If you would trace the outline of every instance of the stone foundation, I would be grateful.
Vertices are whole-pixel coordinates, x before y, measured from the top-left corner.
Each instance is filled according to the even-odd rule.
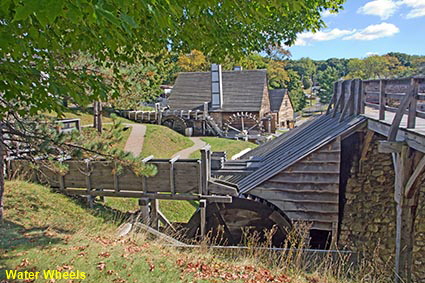
[[[375,135],[374,139],[370,145],[366,160],[353,162],[351,173],[346,186],[345,203],[340,231],[339,244],[340,248],[346,248],[360,252],[377,264],[382,266],[382,270],[390,275],[394,266],[393,262],[395,250],[396,205],[394,199],[394,171],[391,154],[378,153],[378,140],[385,139]],[[415,282],[425,282],[425,186],[422,186],[418,210],[418,215],[415,222],[415,242],[413,258],[414,267],[413,267]]]

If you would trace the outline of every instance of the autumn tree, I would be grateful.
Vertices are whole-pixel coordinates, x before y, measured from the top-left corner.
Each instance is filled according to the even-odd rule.
[[[177,64],[180,69],[185,72],[207,71],[209,67],[209,62],[208,62],[206,57],[201,51],[197,50],[193,50],[188,54],[183,54],[178,57],[178,61]]]
[[[2,104],[0,108],[0,118],[5,119],[10,111],[22,115],[34,115],[41,111],[54,111],[61,113],[64,109],[62,102],[66,96],[73,103],[83,105],[99,99],[106,100],[111,92],[117,95],[122,75],[114,70],[112,84],[105,84],[103,77],[94,72],[72,68],[72,60],[76,52],[86,52],[96,58],[95,66],[102,66],[107,60],[112,67],[113,62],[132,62],[134,48],[140,48],[146,52],[155,53],[165,49],[180,52],[186,52],[197,49],[214,58],[221,58],[228,54],[236,56],[264,50],[268,46],[276,42],[295,43],[297,33],[309,30],[315,31],[324,26],[320,12],[326,9],[338,12],[344,0],[324,1],[320,0],[278,1],[255,0],[246,2],[237,0],[221,1],[212,0],[192,1],[170,1],[166,0],[144,1],[119,1],[115,0],[93,1],[50,0],[40,1],[4,0],[0,6],[0,25],[1,29],[0,52],[0,89]],[[2,201],[3,187],[0,183],[0,219],[2,216]],[[0,179],[3,180],[3,170],[0,170]],[[87,88],[91,89],[90,93],[85,92]]]

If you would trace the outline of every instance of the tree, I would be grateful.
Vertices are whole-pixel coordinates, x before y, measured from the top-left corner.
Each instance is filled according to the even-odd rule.
[[[306,98],[303,89],[301,78],[297,72],[293,70],[288,70],[289,81],[288,81],[286,86],[292,102],[295,111],[299,111],[303,109],[305,107],[306,103]]]
[[[295,71],[300,75],[303,82],[305,77],[307,81],[308,80],[312,81],[314,80],[314,76],[316,72],[316,66],[313,60],[312,59],[303,57],[304,58],[298,59],[300,60],[291,61],[288,66],[288,69],[291,69]]]
[[[332,67],[328,67],[323,71],[319,71],[318,76],[318,83],[320,87],[318,94],[319,98],[320,98],[320,102],[325,104],[329,103],[331,98],[333,94],[333,88],[334,82],[338,80],[340,77],[337,70],[336,69]]]
[[[209,66],[209,62],[208,62],[206,57],[201,51],[197,50],[193,50],[188,54],[184,54],[179,56],[177,64],[180,68],[182,71],[189,72],[204,71],[208,70]]]
[[[1,28],[0,55],[0,91],[3,102],[0,108],[0,118],[4,119],[11,111],[22,115],[29,114],[34,115],[41,111],[54,111],[61,113],[64,108],[62,102],[65,97],[75,104],[86,104],[100,99],[105,100],[111,92],[118,93],[121,74],[114,68],[112,84],[108,85],[100,75],[94,72],[72,68],[71,64],[76,52],[83,51],[95,58],[95,66],[101,66],[107,61],[108,67],[113,66],[113,62],[133,62],[134,48],[140,48],[146,52],[156,53],[167,48],[171,50],[187,52],[197,49],[214,58],[222,58],[227,54],[239,55],[262,51],[269,45],[278,42],[293,44],[298,33],[308,30],[315,31],[324,26],[320,13],[324,9],[339,11],[344,0],[324,1],[320,0],[280,1],[271,2],[266,0],[241,1],[237,0],[221,1],[211,0],[203,1],[177,1],[159,0],[135,1],[123,0],[87,1],[55,0],[32,1],[28,0],[3,0],[0,5],[0,24]],[[0,183],[0,218],[2,214],[2,198],[3,188]]]

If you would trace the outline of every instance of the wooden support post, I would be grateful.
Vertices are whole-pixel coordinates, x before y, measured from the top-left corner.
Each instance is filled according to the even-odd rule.
[[[411,100],[409,106],[408,115],[407,128],[415,128],[416,124],[416,116],[417,106],[418,86],[418,82],[417,80],[413,80],[414,87],[413,88],[413,92],[411,98]]]
[[[366,101],[365,84],[365,82],[361,81],[360,84],[359,91],[360,95],[359,99],[360,103],[359,107],[360,109],[360,114],[364,114],[365,113],[365,109],[366,105],[365,106]]]
[[[354,114],[357,115],[362,114],[361,111],[361,107],[362,99],[361,101],[362,91],[362,81],[359,79],[355,79],[354,82],[355,82],[354,87]]]
[[[396,239],[395,262],[395,278],[394,282],[411,282],[412,261],[414,225],[418,195],[413,198],[405,198],[405,187],[410,175],[413,165],[413,160],[409,153],[409,147],[406,145],[402,145],[400,152],[396,147],[394,153],[392,153],[395,172],[395,186],[394,197],[396,204]]]
[[[343,107],[341,115],[339,119],[339,122],[341,122],[344,118],[347,112],[348,112],[348,115],[350,115],[350,110],[354,101],[354,94],[353,87],[353,82],[352,80],[348,80],[348,86],[345,88],[348,89],[348,98],[347,98]]]
[[[159,208],[159,200],[157,199],[152,199],[151,201],[150,199],[151,216],[150,214],[151,220],[151,227],[157,230],[159,229],[159,218],[158,214]]]
[[[344,95],[343,88],[343,81],[338,81],[337,84],[337,88],[336,86],[337,91],[336,96],[336,100],[333,113],[332,112],[332,117],[336,117],[335,116],[338,111],[339,105],[340,105],[343,98],[341,97]]]
[[[201,180],[202,191],[202,195],[207,195],[208,193],[208,182],[210,178],[211,170],[210,172],[211,164],[211,154],[209,146],[208,146],[201,149],[201,174],[202,182]]]
[[[149,205],[149,199],[147,198],[140,198],[139,200],[139,204],[141,213],[142,219],[141,218],[143,224],[149,225],[150,223]]]
[[[206,207],[207,203],[205,199],[203,199],[199,201],[200,217],[200,230],[201,238],[205,238],[204,237],[206,233]]]
[[[385,115],[386,97],[385,89],[386,87],[386,81],[382,80],[380,80],[380,84],[379,99],[379,120],[385,120]]]
[[[175,195],[176,191],[175,190],[175,172],[174,163],[178,160],[180,156],[177,156],[169,160],[170,166],[170,190],[172,195]]]

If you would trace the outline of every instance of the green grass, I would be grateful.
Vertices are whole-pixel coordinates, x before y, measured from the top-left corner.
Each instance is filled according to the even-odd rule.
[[[147,124],[146,127],[147,127],[144,142],[142,153],[141,152],[142,157],[146,157],[152,155],[156,158],[170,158],[177,152],[193,145],[194,143],[188,138],[164,126]]]
[[[71,109],[70,107],[70,111],[66,112],[63,113],[63,116],[59,117],[58,117],[57,113],[54,112],[50,113],[41,113],[47,116],[54,117],[60,119],[74,119],[79,118],[82,126],[87,125],[92,125],[93,123],[93,115],[90,108],[85,109],[75,108]],[[103,113],[102,122],[105,123],[111,123],[112,119],[109,117],[111,113],[110,111],[104,110]],[[117,118],[118,120],[123,122],[124,123],[133,123],[135,122],[118,116]]]
[[[251,148],[252,149],[258,146],[256,144],[249,142],[230,139],[211,137],[203,137],[202,140],[207,143],[211,145],[211,150],[214,151],[225,151],[227,152],[227,156],[229,159],[234,155],[247,148]],[[198,151],[193,153],[192,153],[190,157],[193,158],[200,158],[200,152]]]
[[[7,181],[5,185],[5,209],[4,222],[0,224],[0,282],[18,282],[18,280],[4,280],[6,276],[5,270],[9,270],[41,272],[40,279],[31,282],[85,282],[89,283],[108,282],[122,283],[127,282],[143,283],[170,282],[260,282],[322,283],[389,282],[384,280],[375,280],[374,270],[367,267],[364,273],[354,273],[351,280],[345,278],[337,266],[322,264],[316,269],[310,265],[311,274],[297,268],[284,258],[284,263],[293,265],[281,265],[274,257],[275,253],[233,250],[228,252],[204,248],[198,249],[178,249],[163,245],[158,241],[153,241],[146,233],[139,233],[118,239],[115,232],[123,215],[97,203],[94,209],[87,208],[81,200],[52,192],[49,188],[21,181]],[[43,278],[43,270],[55,270],[65,272],[85,272],[86,279],[81,280],[50,280]],[[171,201],[164,203],[164,207],[171,205]],[[338,279],[331,274],[338,274]],[[123,207],[129,205],[121,203]]]
[[[169,221],[174,222],[187,223],[195,212],[198,205],[195,201],[188,201],[178,200],[174,201],[170,200],[159,200],[159,206],[160,210],[165,216]],[[138,199],[132,198],[124,198],[106,197],[106,205],[112,208],[120,211],[124,213],[130,211],[135,211],[139,209],[138,203]]]

